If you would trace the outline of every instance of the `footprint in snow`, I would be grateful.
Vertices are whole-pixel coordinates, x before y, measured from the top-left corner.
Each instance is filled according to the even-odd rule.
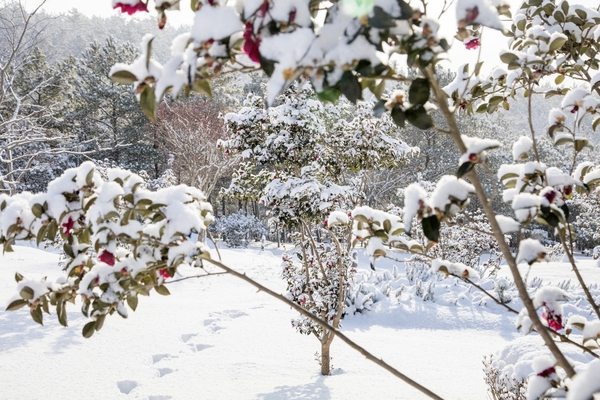
[[[166,375],[174,372],[174,370],[170,368],[160,368],[158,369],[159,377],[162,377]]]
[[[134,389],[138,386],[138,382],[132,381],[126,380],[128,381],[121,381],[117,382],[117,385],[122,394],[128,394]]]
[[[152,360],[153,364],[158,362],[164,359],[176,358],[176,357],[169,354],[157,354],[152,356]]]
[[[181,340],[185,343],[186,343],[193,337],[197,335],[198,334],[194,333],[192,334],[185,334],[181,335]]]

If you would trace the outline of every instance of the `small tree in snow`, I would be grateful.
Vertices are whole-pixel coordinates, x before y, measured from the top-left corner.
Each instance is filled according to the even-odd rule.
[[[400,164],[416,151],[391,135],[396,130],[390,118],[375,119],[366,103],[360,103],[355,107],[344,101],[335,106],[322,104],[316,100],[313,90],[294,84],[278,99],[279,106],[266,109],[258,97],[250,95],[239,112],[225,115],[231,132],[231,138],[219,144],[227,153],[240,153],[244,159],[242,166],[234,175],[230,186],[223,194],[246,200],[258,200],[267,207],[271,225],[284,226],[297,232],[292,237],[297,248],[293,254],[285,254],[283,260],[283,277],[288,283],[288,298],[338,328],[344,312],[349,283],[356,264],[352,250],[347,211],[360,201],[364,190],[364,174],[357,173],[384,167],[392,168]],[[330,346],[334,336],[309,319],[302,317],[292,323],[300,333],[315,335],[321,343],[321,370],[323,374],[330,374]],[[328,244],[321,243],[320,238],[329,240]]]

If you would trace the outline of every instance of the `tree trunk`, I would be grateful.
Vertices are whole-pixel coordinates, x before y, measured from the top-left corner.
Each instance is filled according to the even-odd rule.
[[[330,347],[333,340],[333,336],[324,332],[324,336],[321,342],[321,375],[330,375],[331,371]]]

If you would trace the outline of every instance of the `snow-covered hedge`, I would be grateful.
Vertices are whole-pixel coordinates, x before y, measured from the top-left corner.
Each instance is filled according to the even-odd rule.
[[[270,234],[267,228],[256,216],[240,212],[225,216],[221,216],[215,219],[214,223],[209,228],[210,232],[214,234],[218,234],[229,247],[247,247],[251,240],[258,240],[264,236]]]

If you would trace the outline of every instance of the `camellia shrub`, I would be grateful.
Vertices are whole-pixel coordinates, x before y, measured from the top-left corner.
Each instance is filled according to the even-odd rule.
[[[80,167],[66,170],[61,177],[51,182],[46,193],[32,194],[27,192],[12,196],[0,195],[0,239],[4,252],[11,251],[15,241],[33,239],[39,244],[47,240],[51,241],[62,240],[64,252],[67,256],[63,275],[53,280],[32,281],[20,274],[16,274],[18,296],[8,305],[8,311],[28,307],[34,320],[42,325],[44,313],[50,314],[50,308],[55,308],[59,323],[67,325],[66,307],[78,297],[82,299],[82,313],[92,320],[83,327],[83,336],[89,337],[103,326],[106,316],[116,312],[124,318],[128,316],[128,309],[136,310],[139,295],[148,295],[153,288],[159,294],[168,295],[169,291],[162,283],[174,275],[181,264],[198,265],[199,257],[208,251],[204,244],[195,241],[195,234],[205,229],[213,221],[212,208],[199,190],[182,185],[151,191],[142,188],[143,180],[137,175],[126,170],[111,168],[105,169],[107,179],[103,180],[93,163],[85,162]]]

